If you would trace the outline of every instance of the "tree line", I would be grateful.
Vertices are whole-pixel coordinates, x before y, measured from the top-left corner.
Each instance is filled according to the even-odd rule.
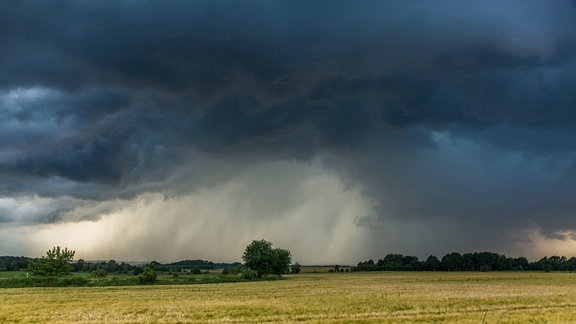
[[[535,262],[530,262],[524,257],[512,258],[504,255],[491,252],[478,252],[461,254],[456,252],[452,252],[447,254],[440,259],[433,255],[429,256],[426,260],[419,260],[418,257],[399,254],[389,254],[375,262],[371,259],[367,261],[359,262],[357,266],[352,269],[354,271],[547,271],[576,271],[576,257],[567,258],[564,256],[558,256],[544,257]]]
[[[245,263],[217,263],[201,260],[186,260],[165,264],[153,261],[141,267],[129,264],[125,262],[119,263],[114,260],[98,262],[87,262],[82,259],[74,262],[75,251],[57,246],[47,251],[45,256],[40,258],[12,257],[8,256],[0,257],[0,270],[7,271],[27,270],[32,276],[47,277],[61,277],[69,275],[73,272],[90,272],[95,278],[103,278],[112,273],[137,275],[140,283],[154,283],[158,272],[172,273],[176,278],[179,272],[188,271],[194,274],[200,274],[203,268],[207,274],[209,269],[223,269],[222,275],[236,275],[241,273],[243,279],[260,279],[268,275],[280,276],[283,274],[292,272],[297,273],[301,270],[298,264],[291,266],[291,252],[285,249],[277,248],[272,248],[272,243],[265,240],[255,240],[246,247],[242,257]]]
[[[74,262],[75,251],[57,246],[47,251],[45,256],[38,258],[14,257],[0,257],[0,269],[7,271],[27,270],[26,276],[0,280],[0,287],[33,287],[40,286],[44,287],[63,286],[103,286],[112,285],[116,286],[142,284],[155,284],[159,274],[172,274],[163,277],[162,283],[178,284],[197,283],[196,279],[186,275],[181,281],[179,273],[185,271],[193,275],[202,273],[209,274],[208,269],[213,269],[217,266],[223,270],[217,277],[207,278],[214,282],[232,282],[263,279],[277,279],[286,273],[299,273],[300,267],[297,263],[290,268],[291,258],[291,252],[285,249],[277,248],[272,248],[272,243],[265,240],[255,240],[246,247],[242,257],[245,263],[217,263],[201,260],[187,260],[164,264],[154,261],[146,264],[141,267],[132,265],[125,262],[119,263],[113,260],[106,262],[87,262],[81,259]],[[71,276],[72,272],[90,272],[91,278],[87,276]],[[113,273],[120,274],[117,276],[107,276]],[[201,272],[201,267],[207,270]]]
[[[79,259],[74,262],[70,262],[70,272],[81,272],[90,273],[98,270],[102,270],[109,274],[140,274],[143,270],[143,265],[136,265],[125,262],[121,262],[113,260],[105,261],[86,261],[83,259]],[[183,260],[175,262],[163,264],[156,261],[149,262],[160,272],[176,272],[191,271],[197,269],[202,270],[223,269],[234,268],[243,265],[239,262],[231,263],[216,263],[211,261],[201,260]],[[25,271],[30,270],[30,264],[34,264],[40,259],[21,256],[0,256],[0,272],[5,271]]]

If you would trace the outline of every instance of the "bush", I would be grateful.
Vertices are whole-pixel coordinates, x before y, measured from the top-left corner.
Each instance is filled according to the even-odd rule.
[[[124,277],[119,277],[114,276],[110,277],[106,280],[101,280],[96,282],[97,285],[102,286],[128,286],[135,285],[140,283],[140,281],[138,277],[132,277],[128,276]]]
[[[299,263],[295,263],[295,264],[291,266],[291,273],[295,274],[299,274],[301,271],[301,267]]]
[[[278,280],[282,278],[280,275],[273,274],[269,274],[262,277],[266,280]]]
[[[11,288],[34,287],[68,287],[73,286],[77,287],[88,286],[90,281],[83,277],[77,277],[73,276],[71,277],[33,277],[23,278],[9,279],[0,281],[0,287],[5,288]]]
[[[139,284],[151,284],[155,282],[157,278],[157,274],[152,265],[148,264],[149,265],[145,265],[142,273],[138,275],[138,280]]]
[[[98,269],[93,271],[92,270],[91,275],[94,277],[99,278],[103,278],[107,276],[108,274],[108,272],[106,270],[102,269]]]
[[[250,269],[246,268],[248,269],[244,269],[242,273],[242,278],[248,280],[257,280],[255,279],[261,278],[260,277],[257,271]]]
[[[242,272],[242,267],[233,267],[231,268],[227,268],[223,269],[222,274],[225,275],[237,275],[237,274]]]
[[[78,287],[87,286],[89,282],[89,280],[84,277],[79,277],[74,276],[70,277],[66,277],[58,278],[55,284],[59,287],[66,287],[71,286]]]

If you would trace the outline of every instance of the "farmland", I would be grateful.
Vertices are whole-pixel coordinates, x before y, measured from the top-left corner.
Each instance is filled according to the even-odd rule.
[[[563,322],[576,320],[576,273],[544,273],[464,272],[454,273],[432,272],[381,272],[377,273],[308,273],[286,276],[286,280],[187,285],[164,285],[113,287],[29,288],[1,289],[0,323],[68,323],[72,322],[141,323],[229,322],[240,323],[269,322],[397,322],[426,322],[435,321],[489,323],[504,322]]]

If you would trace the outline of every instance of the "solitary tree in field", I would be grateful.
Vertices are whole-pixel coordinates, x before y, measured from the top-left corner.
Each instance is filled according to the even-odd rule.
[[[47,251],[45,256],[40,259],[34,261],[30,261],[28,266],[31,273],[35,275],[46,276],[61,276],[70,274],[73,268],[71,264],[75,254],[75,251],[66,248],[62,249],[58,246],[52,249]]]
[[[266,274],[275,274],[280,275],[289,271],[289,266],[291,262],[291,254],[288,250],[277,248],[272,249],[272,243],[265,240],[255,240],[246,247],[242,257],[247,268],[256,272],[258,277],[260,278]]]
[[[157,273],[154,268],[154,263],[148,263],[150,264],[146,264],[143,268],[143,272],[138,275],[138,280],[140,284],[151,284],[155,282],[157,278]]]

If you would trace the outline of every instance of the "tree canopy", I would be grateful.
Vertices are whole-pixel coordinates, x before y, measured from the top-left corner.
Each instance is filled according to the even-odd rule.
[[[30,261],[28,266],[31,273],[35,275],[46,276],[59,276],[71,274],[73,268],[71,264],[75,254],[75,251],[65,248],[63,249],[59,246],[47,251],[45,256],[40,259],[34,261]]]
[[[557,256],[545,257],[535,262],[530,262],[524,257],[520,257],[514,258],[491,252],[478,252],[461,254],[457,252],[453,252],[445,255],[440,259],[433,255],[429,256],[425,261],[420,261],[417,257],[398,254],[389,254],[375,262],[371,260],[358,263],[357,267],[353,268],[354,271],[521,271],[525,270],[536,271],[576,271],[576,257],[567,258],[563,256]]]
[[[242,258],[245,263],[245,266],[251,270],[256,272],[258,277],[260,278],[267,274],[275,274],[280,275],[289,272],[289,266],[291,262],[291,253],[289,250],[278,248],[272,248],[272,243],[262,239],[263,240],[254,240],[247,246],[243,254]]]

